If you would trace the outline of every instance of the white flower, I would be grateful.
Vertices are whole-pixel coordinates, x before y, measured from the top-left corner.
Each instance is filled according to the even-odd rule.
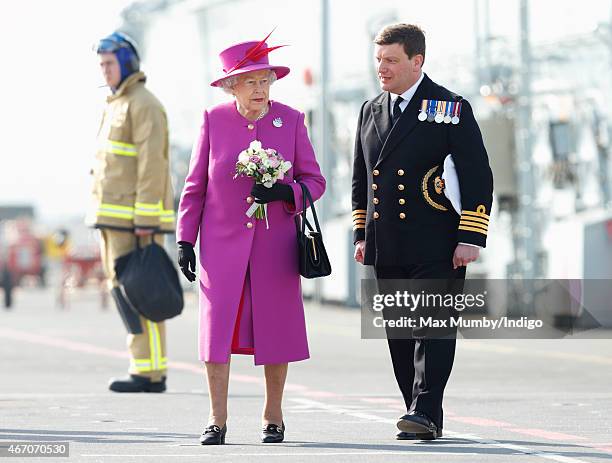
[[[260,150],[262,149],[262,145],[260,141],[256,140],[255,140],[251,142],[249,147],[252,149],[256,150]]]
[[[282,163],[281,170],[284,174],[285,173],[289,170],[291,169],[292,165],[290,161],[285,161]]]
[[[267,173],[262,176],[262,182],[266,187],[270,188],[272,185],[272,177],[269,173]],[[267,184],[269,183],[270,183],[269,187]]]
[[[247,167],[250,171],[255,171],[257,168],[256,164],[252,162],[248,162]]]
[[[249,154],[246,152],[248,151],[243,151],[239,154],[238,159],[238,160],[241,164],[245,164],[248,163],[249,159]]]

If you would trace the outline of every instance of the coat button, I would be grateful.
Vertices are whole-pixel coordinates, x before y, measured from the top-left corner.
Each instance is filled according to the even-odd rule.
[[[401,198],[399,200],[399,204],[402,205],[406,204],[405,203],[405,199]]]
[[[376,205],[380,204],[379,203],[379,199],[377,198],[373,198],[373,203]]]
[[[403,184],[399,184],[398,187],[399,190],[402,191],[404,190],[405,186]]]
[[[403,176],[404,174],[404,170],[400,169],[397,172],[397,173],[399,176]]]
[[[253,228],[253,224],[252,222],[248,222],[246,225],[246,227],[250,229]]]
[[[246,202],[250,204],[252,204],[254,200],[255,199],[251,196],[249,196],[246,198]]]
[[[372,190],[376,191],[378,187],[377,184],[372,184]]]
[[[249,125],[247,126],[249,130],[253,130],[255,126],[253,125],[255,124],[249,123],[251,124],[247,124]]]
[[[381,216],[380,215],[378,212],[374,212],[373,214],[373,218],[376,219],[377,219]]]
[[[373,170],[373,174],[374,176],[378,176],[380,174],[379,170]]]
[[[406,214],[402,212],[402,213],[399,214],[399,218],[401,219],[405,219],[406,215]]]

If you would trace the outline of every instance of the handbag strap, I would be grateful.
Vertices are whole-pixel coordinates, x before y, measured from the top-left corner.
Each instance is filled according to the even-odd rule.
[[[142,247],[141,242],[142,236],[138,235],[134,235],[136,236],[136,248],[137,250],[141,250]],[[154,241],[154,238],[157,233],[155,231],[150,235],[149,235],[151,238],[151,243],[155,242]]]
[[[300,182],[301,189],[303,194],[302,225],[302,233],[306,233],[304,232],[307,224],[310,231],[314,231],[315,231],[321,235],[321,231],[316,211],[312,197],[306,185]],[[310,205],[311,212],[313,216],[316,229],[314,230],[307,219],[307,199]]]

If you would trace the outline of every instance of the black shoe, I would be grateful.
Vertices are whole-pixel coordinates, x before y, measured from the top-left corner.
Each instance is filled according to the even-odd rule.
[[[399,440],[418,440],[417,434],[416,433],[399,431],[401,432],[396,434],[396,439]]]
[[[224,424],[222,428],[216,425],[207,426],[200,436],[200,441],[201,445],[220,445],[225,444],[225,438],[227,430],[227,426]]]
[[[280,426],[275,424],[269,424],[265,426],[262,431],[261,438],[261,443],[279,443],[284,440],[284,436],[285,426],[283,421]]]
[[[130,375],[129,377],[117,379],[113,378],[109,385],[109,390],[116,392],[145,392],[160,393],[166,391],[166,377],[164,376],[160,382],[152,382],[150,378],[136,375]]]
[[[438,437],[434,438],[432,433],[417,433],[400,431],[400,432],[396,434],[396,440],[434,440],[438,438],[442,437],[442,429],[438,429],[437,436]]]
[[[428,440],[435,440],[439,435],[439,431],[436,425],[428,416],[421,412],[417,411],[413,411],[408,414],[403,416],[398,420],[397,424],[398,430],[409,433],[414,433],[418,435],[422,435],[425,437],[419,437],[420,439],[425,438]]]

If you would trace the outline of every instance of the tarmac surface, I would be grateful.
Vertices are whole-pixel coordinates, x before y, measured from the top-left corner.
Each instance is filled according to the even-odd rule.
[[[459,340],[453,373],[446,391],[444,437],[435,441],[396,441],[395,421],[406,411],[395,383],[385,340],[360,340],[360,311],[307,303],[311,360],[290,364],[284,404],[286,439],[282,444],[260,444],[259,437],[263,395],[262,368],[254,366],[251,356],[232,357],[227,446],[202,447],[197,441],[208,416],[208,400],[203,368],[197,357],[197,298],[188,293],[184,314],[168,322],[169,390],[163,394],[117,394],[107,391],[108,378],[126,373],[125,331],[113,307],[102,311],[98,294],[91,289],[72,293],[68,310],[55,307],[53,290],[25,289],[18,292],[14,309],[0,312],[0,448],[10,442],[69,442],[69,458],[13,457],[6,461],[134,462],[160,461],[271,462],[360,462],[399,461],[422,462],[556,462],[571,463],[612,461],[612,340]]]

